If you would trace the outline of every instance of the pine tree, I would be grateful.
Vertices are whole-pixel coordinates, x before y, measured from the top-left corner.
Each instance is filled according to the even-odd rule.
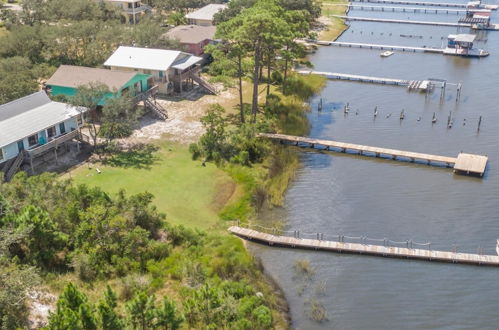
[[[165,297],[162,303],[161,307],[157,308],[155,312],[156,317],[156,321],[155,326],[162,329],[167,330],[175,330],[179,329],[184,319],[183,315],[178,312],[176,308],[175,303],[166,297]]]

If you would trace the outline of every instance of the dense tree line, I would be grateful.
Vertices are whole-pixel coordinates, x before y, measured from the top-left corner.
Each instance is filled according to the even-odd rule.
[[[117,7],[105,1],[81,0],[26,0],[22,1],[23,10],[19,12],[7,10],[0,11],[0,20],[4,22],[7,33],[0,35],[0,104],[4,103],[38,90],[43,79],[47,79],[60,64],[100,67],[119,45],[128,45],[174,49],[180,49],[179,42],[161,37],[167,31],[162,25],[163,17],[159,15],[152,15],[133,26],[122,23],[122,14]]]

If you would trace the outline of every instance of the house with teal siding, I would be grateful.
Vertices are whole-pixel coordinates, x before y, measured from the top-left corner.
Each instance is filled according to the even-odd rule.
[[[79,136],[79,129],[83,124],[83,114],[87,109],[79,108],[63,103],[52,101],[43,90],[0,106],[0,171],[5,174],[14,173],[21,166],[24,161],[29,161],[33,167],[33,159],[57,148]]]
[[[152,75],[137,72],[109,70],[105,69],[65,65],[61,65],[46,83],[46,91],[52,96],[63,95],[69,97],[74,96],[80,86],[98,83],[105,85],[109,89],[109,93],[99,102],[99,105],[105,105],[107,99],[120,96],[127,92],[132,96],[147,92],[155,86]]]

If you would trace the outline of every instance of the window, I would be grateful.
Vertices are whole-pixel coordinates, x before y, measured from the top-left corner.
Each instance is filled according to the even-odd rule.
[[[65,134],[66,131],[64,122],[63,122],[59,124],[60,134]]]
[[[0,148],[0,162],[2,162],[4,160],[3,149]]]
[[[83,124],[83,119],[82,115],[78,115],[77,118],[77,123],[78,127],[82,126]]]
[[[56,130],[55,126],[54,126],[47,128],[47,135],[49,139],[55,137],[56,135]]]
[[[29,136],[28,139],[28,143],[30,147],[31,147],[38,144],[38,136],[36,133],[35,135]]]

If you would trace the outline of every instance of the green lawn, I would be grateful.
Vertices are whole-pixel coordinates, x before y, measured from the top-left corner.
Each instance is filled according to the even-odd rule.
[[[153,164],[146,168],[139,168],[123,165],[114,167],[100,164],[83,165],[73,170],[63,177],[71,177],[75,183],[83,183],[93,186],[98,186],[112,194],[123,188],[130,194],[146,191],[151,192],[155,197],[154,203],[160,211],[166,213],[168,222],[204,229],[222,228],[217,215],[233,194],[236,185],[227,174],[211,163],[206,163],[205,168],[200,161],[192,161],[187,146],[162,142],[158,151],[153,154],[154,158]],[[96,172],[97,167],[101,173]]]

